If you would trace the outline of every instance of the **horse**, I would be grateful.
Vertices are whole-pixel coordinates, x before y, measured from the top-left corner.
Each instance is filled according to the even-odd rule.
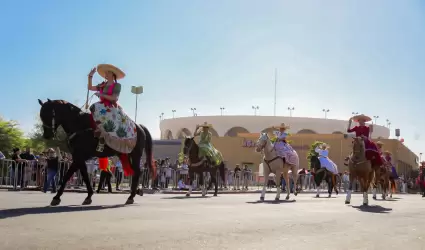
[[[196,173],[199,175],[199,183],[201,187],[202,191],[202,196],[206,196],[208,190],[207,186],[209,182],[204,181],[204,173],[209,173],[211,182],[215,187],[213,196],[218,196],[218,182],[216,176],[218,170],[223,183],[225,180],[225,166],[223,161],[218,165],[213,165],[207,157],[199,158],[199,147],[195,141],[193,137],[185,137],[183,144],[183,154],[188,157],[190,163],[188,169],[189,167],[189,189],[187,193],[186,192],[186,197],[190,197],[193,187],[193,181]]]
[[[95,135],[90,114],[84,112],[79,108],[72,104],[61,100],[50,101],[49,98],[47,102],[38,101],[41,106],[40,113],[40,117],[43,127],[43,137],[46,139],[55,139],[57,128],[61,125],[67,136],[68,146],[71,152],[73,161],[70,167],[63,178],[63,182],[58,191],[51,201],[52,206],[59,205],[66,185],[64,185],[73,175],[79,169],[87,189],[88,196],[84,200],[83,205],[88,205],[92,203],[93,190],[91,186],[85,161],[95,156],[101,158],[121,155],[121,153],[116,151],[106,145],[102,153],[96,150],[99,140]],[[125,204],[133,204],[138,187],[140,174],[140,162],[145,148],[147,165],[152,174],[155,170],[152,164],[152,138],[147,128],[136,124],[137,132],[137,142],[135,147],[129,155],[125,155],[131,164],[131,168],[134,172],[132,178],[131,193]],[[140,189],[140,195],[144,195]]]
[[[311,167],[314,171],[314,179],[317,189],[316,198],[320,197],[319,191],[320,193],[320,186],[324,179],[328,185],[328,197],[330,198],[332,194],[332,192],[333,188],[338,196],[338,192],[336,182],[336,176],[332,172],[325,168],[321,168],[320,160],[319,159],[316,155],[312,155],[310,159],[310,163]]]
[[[382,199],[385,200],[388,194],[388,190],[390,187],[390,177],[391,173],[388,170],[387,166],[384,166],[379,168],[379,178],[381,179],[376,180],[376,174],[375,177],[375,181],[373,182],[377,183],[376,186],[379,185],[380,185],[382,192]],[[373,198],[374,200],[378,199],[376,197],[376,193],[374,193]],[[392,198],[392,193],[391,196]]]
[[[365,152],[365,145],[363,137],[353,137],[353,151],[349,157],[348,165],[350,174],[349,177],[349,186],[346,197],[345,204],[350,204],[351,200],[351,196],[353,183],[357,178],[359,180],[361,188],[361,192],[363,193],[363,205],[368,206],[368,190],[373,180],[374,176],[374,170],[372,169],[371,162],[366,159]]]
[[[264,180],[262,192],[260,198],[261,201],[264,201],[265,197],[266,189],[267,184],[270,173],[274,173],[276,177],[283,175],[286,182],[286,186],[287,195],[285,199],[289,201],[290,193],[290,182],[288,172],[291,169],[294,182],[296,184],[298,180],[299,159],[297,154],[294,150],[292,158],[280,157],[277,153],[268,136],[267,133],[262,133],[256,143],[255,150],[257,152],[264,152],[263,162]],[[280,201],[281,186],[281,182],[275,180],[277,188],[276,196],[274,201]],[[297,196],[297,189],[298,188],[294,187],[294,195]]]

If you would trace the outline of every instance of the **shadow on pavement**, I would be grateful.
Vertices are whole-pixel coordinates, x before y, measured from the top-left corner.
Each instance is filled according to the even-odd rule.
[[[183,196],[166,197],[160,198],[163,199],[199,199],[212,198],[212,196],[193,196],[187,197],[183,195]]]
[[[118,205],[92,206],[63,206],[53,207],[49,206],[43,207],[18,208],[0,210],[0,219],[3,219],[17,217],[25,215],[42,214],[62,213],[77,212],[92,211],[108,209],[120,208],[125,206],[123,203]]]
[[[381,206],[377,205],[367,206],[362,205],[360,206],[351,206],[354,208],[359,210],[363,212],[376,213],[388,213],[393,210],[390,208],[385,208]]]
[[[326,196],[321,196],[319,197],[313,196],[313,198],[318,199],[327,199],[338,198],[334,196],[330,197]]]
[[[266,200],[262,201],[258,201],[250,202],[245,202],[248,204],[274,204],[291,203],[296,202],[296,200],[281,200],[277,201],[273,200]]]

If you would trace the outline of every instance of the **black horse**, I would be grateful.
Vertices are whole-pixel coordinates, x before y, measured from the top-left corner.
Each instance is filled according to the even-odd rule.
[[[310,159],[311,169],[314,169],[314,180],[318,190],[323,180],[327,181],[328,187],[328,192],[329,196],[327,197],[331,197],[332,193],[332,191],[334,188],[337,195],[338,193],[335,177],[333,173],[325,168],[321,168],[321,166],[319,158],[315,155],[312,155]],[[317,199],[319,197],[319,193],[317,193],[316,195]]]
[[[56,135],[57,129],[60,125],[67,134],[68,146],[72,155],[72,164],[65,175],[61,186],[51,203],[52,207],[60,204],[62,195],[66,186],[65,184],[73,175],[79,169],[85,184],[86,184],[88,195],[84,201],[83,205],[91,204],[92,200],[93,190],[91,186],[85,161],[93,157],[109,157],[121,154],[106,145],[102,153],[96,150],[99,139],[95,137],[90,114],[81,111],[81,109],[70,103],[60,100],[56,100],[52,101],[48,99],[44,104],[41,100],[38,100],[41,106],[40,117],[43,124],[43,137],[46,139],[53,139]],[[132,152],[128,155],[131,167],[134,172],[131,185],[131,193],[125,204],[133,204],[135,196],[138,190],[138,186],[140,174],[140,163],[144,148],[146,152],[147,167],[154,172],[152,161],[152,138],[147,128],[136,124],[137,130],[137,142],[135,147]]]
[[[196,173],[198,174],[200,179],[199,184],[200,186],[204,186],[204,178],[203,173],[210,173],[211,181],[215,185],[214,196],[217,196],[218,191],[217,172],[219,172],[220,177],[224,183],[225,177],[225,166],[222,161],[219,165],[215,165],[210,162],[210,159],[204,158],[199,158],[199,147],[196,143],[193,137],[188,137],[184,139],[184,143],[183,154],[188,156],[190,164],[189,165],[189,176],[190,182],[189,184],[192,188],[193,181]],[[191,188],[190,189],[186,196],[190,196]],[[205,187],[203,187],[203,191],[206,191],[208,189]],[[207,193],[203,193],[204,196]]]

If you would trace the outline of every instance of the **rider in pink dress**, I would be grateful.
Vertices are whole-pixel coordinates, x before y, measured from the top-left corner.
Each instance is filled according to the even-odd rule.
[[[371,140],[370,139],[370,135],[373,130],[373,129],[372,125],[368,126],[367,127],[366,122],[373,120],[369,117],[362,114],[363,115],[357,115],[351,118],[350,118],[348,127],[347,132],[351,133],[354,132],[357,138],[358,137],[363,137],[364,139],[366,154],[366,159],[370,160],[373,166],[379,166],[383,165],[383,162],[378,148],[376,144]],[[359,125],[352,128],[351,127],[352,120],[359,123]]]

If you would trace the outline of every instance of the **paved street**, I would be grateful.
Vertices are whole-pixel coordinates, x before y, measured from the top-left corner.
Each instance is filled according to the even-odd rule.
[[[186,198],[182,195],[169,195],[159,194],[136,197],[136,205],[122,206],[128,195],[117,194],[113,195],[103,194],[93,196],[93,205],[85,207],[79,205],[86,195],[77,193],[65,193],[60,207],[46,207],[50,202],[52,195],[38,192],[16,192],[0,191],[0,229],[1,249],[179,249],[350,249],[425,249],[425,200],[418,195],[396,195],[392,201],[370,201],[370,208],[358,207],[361,203],[361,195],[353,195],[352,206],[344,205],[344,195],[334,198],[313,198],[314,194],[300,194],[294,202],[271,203],[275,194],[267,194],[266,199],[271,202],[259,203],[259,194],[229,194],[216,197],[201,198],[197,195],[191,198]]]

